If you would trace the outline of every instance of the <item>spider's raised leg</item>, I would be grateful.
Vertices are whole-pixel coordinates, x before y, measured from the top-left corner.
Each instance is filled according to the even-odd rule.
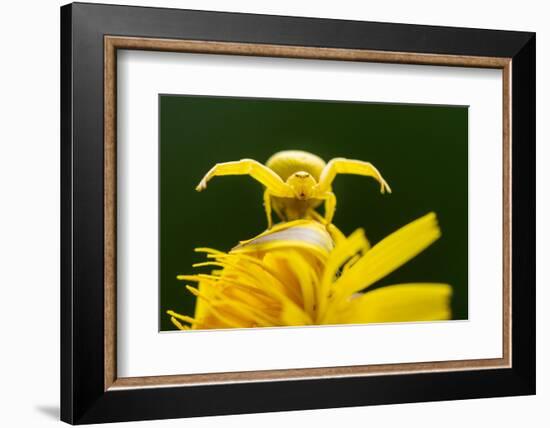
[[[271,196],[286,197],[292,197],[293,193],[292,189],[273,171],[269,168],[254,160],[250,159],[243,159],[239,161],[228,162],[216,164],[202,179],[196,188],[197,192],[205,189],[209,180],[216,176],[235,175],[248,175],[255,179],[266,187],[264,194],[264,204],[269,230],[272,226],[272,219]]]
[[[350,174],[374,177],[380,184],[380,189],[381,193],[391,193],[391,189],[380,173],[371,163],[358,160],[354,160],[342,158],[335,158],[328,162],[322,172],[317,186],[317,190],[321,195],[330,190],[333,181],[337,174]]]
[[[202,179],[196,188],[197,192],[205,189],[209,180],[216,176],[237,175],[249,175],[269,189],[272,195],[282,197],[293,197],[292,189],[272,170],[258,162],[252,159],[243,159],[241,160],[216,164]]]

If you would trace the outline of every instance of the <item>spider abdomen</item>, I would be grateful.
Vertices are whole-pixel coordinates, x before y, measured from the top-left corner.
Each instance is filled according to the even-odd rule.
[[[308,152],[297,150],[289,150],[276,153],[269,158],[265,165],[272,170],[285,181],[294,173],[302,171],[307,172],[317,181],[318,181],[322,171],[326,165],[326,162],[318,156]]]

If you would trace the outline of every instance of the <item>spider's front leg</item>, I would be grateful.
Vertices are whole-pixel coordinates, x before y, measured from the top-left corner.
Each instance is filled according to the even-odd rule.
[[[333,220],[336,208],[336,195],[332,192],[328,191],[318,197],[320,199],[325,200],[325,214],[324,221],[327,226],[331,225]]]
[[[209,180],[216,176],[237,175],[248,175],[266,187],[263,198],[267,219],[268,229],[272,228],[272,211],[271,198],[272,196],[285,198],[294,197],[293,189],[281,179],[274,171],[262,164],[252,159],[243,159],[239,161],[228,162],[216,164],[202,179],[196,188],[197,192],[205,189]]]
[[[264,207],[267,219],[268,227],[266,228],[271,229],[272,227],[272,215],[271,196],[271,192],[267,188],[264,192],[263,199],[264,203]]]
[[[201,191],[207,188],[207,183],[215,176],[239,175],[248,175],[262,184],[271,191],[273,195],[285,197],[293,196],[292,190],[277,174],[267,167],[260,163],[252,159],[241,159],[243,160],[220,163],[213,166],[197,185],[196,190]]]
[[[337,174],[349,174],[365,176],[370,176],[379,182],[381,193],[391,193],[391,189],[378,170],[371,163],[358,160],[339,158],[335,158],[327,163],[321,174],[317,190],[322,193],[323,192],[330,191],[331,185]]]

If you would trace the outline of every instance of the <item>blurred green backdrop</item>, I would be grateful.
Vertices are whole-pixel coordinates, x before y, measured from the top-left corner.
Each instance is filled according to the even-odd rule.
[[[392,188],[392,195],[381,195],[376,181],[366,177],[343,175],[337,177],[333,186],[338,202],[334,223],[347,235],[357,228],[363,227],[371,243],[375,243],[400,227],[430,211],[437,212],[443,237],[417,257],[381,281],[378,286],[402,282],[447,282],[453,286],[452,310],[454,319],[468,319],[468,107],[243,98],[160,95],[160,330],[175,330],[165,310],[193,315],[195,299],[176,278],[177,274],[193,273],[192,263],[204,260],[192,250],[196,247],[205,246],[227,251],[240,240],[248,239],[265,230],[266,220],[262,204],[262,186],[249,177],[215,177],[206,191],[199,193],[193,190],[204,174],[216,163],[251,157],[263,163],[275,152],[287,149],[300,149],[315,153],[327,161],[334,157],[346,157],[372,162],[381,172]]]

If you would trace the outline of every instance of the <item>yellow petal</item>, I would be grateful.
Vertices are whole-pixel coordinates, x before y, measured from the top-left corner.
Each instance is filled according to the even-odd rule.
[[[199,319],[206,317],[208,315],[209,309],[205,299],[196,298],[194,318]],[[215,291],[213,287],[209,287],[205,285],[207,281],[200,281],[198,288],[200,291],[207,299],[212,297],[215,295]]]
[[[333,240],[326,227],[318,222],[311,220],[298,220],[287,223],[279,224],[248,241],[243,241],[230,252],[235,254],[242,253],[254,253],[271,251],[277,249],[284,249],[288,248],[297,249],[301,249],[312,252],[323,259],[325,259],[334,246]]]
[[[205,252],[209,261],[197,263],[193,267],[213,268],[212,272],[177,276],[181,280],[197,282],[198,288],[186,287],[198,298],[193,318],[172,312],[167,313],[178,328],[188,329],[187,322],[192,329],[215,328],[239,328],[269,326],[292,326],[324,324],[421,321],[450,318],[449,299],[452,290],[445,284],[405,284],[386,287],[363,294],[356,294],[399,267],[422,251],[440,236],[435,214],[431,213],[400,229],[371,248],[361,228],[347,238],[334,227],[330,228],[317,221],[308,219],[279,224],[249,241],[244,241],[228,253],[202,248],[196,251]]]
[[[310,263],[297,251],[286,251],[286,265],[289,272],[288,278],[294,278],[294,281],[297,285],[296,289],[301,293],[301,305],[304,309],[306,313],[312,314],[315,307],[315,285],[318,280],[315,272]]]
[[[313,324],[311,317],[305,312],[300,308],[293,304],[285,303],[283,306],[280,316],[281,320],[281,326],[296,326],[309,325]]]
[[[345,298],[367,287],[395,270],[416,256],[441,236],[435,213],[429,213],[396,231],[375,245],[349,269],[345,271],[342,275],[333,285],[333,291],[341,298]]]
[[[450,319],[451,315],[449,303],[453,288],[447,284],[431,283],[412,283],[387,286],[362,294],[358,297],[354,297],[340,314],[334,316],[333,322],[340,323],[376,323],[445,320]],[[331,323],[331,319],[326,319],[325,323]]]
[[[276,276],[282,286],[284,294],[300,307],[303,306],[303,300],[298,279],[292,270],[290,258],[286,257],[286,254],[290,251],[271,251],[263,257],[263,262],[271,271],[276,272]]]
[[[306,226],[312,223],[310,220],[299,219],[301,220],[297,220],[286,222],[282,222],[275,225],[270,229],[268,229],[253,238],[247,240],[243,240],[238,243],[244,245],[252,241],[264,236],[268,235],[285,230],[298,226]]]
[[[368,242],[365,237],[362,229],[358,229],[350,235],[350,237],[338,244],[331,253],[325,265],[323,275],[319,287],[318,296],[319,294],[319,317],[323,316],[327,306],[330,287],[340,269],[348,260],[353,259],[355,255],[361,251],[368,249]]]

